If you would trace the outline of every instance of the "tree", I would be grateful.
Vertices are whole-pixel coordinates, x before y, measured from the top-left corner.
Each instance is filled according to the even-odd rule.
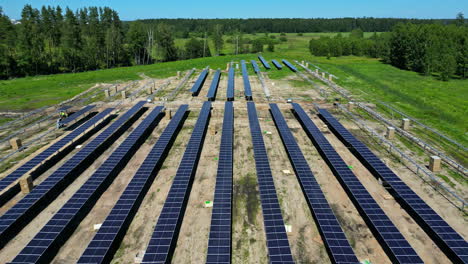
[[[456,22],[455,22],[457,26],[462,26],[466,25],[466,21],[464,17],[464,14],[461,12],[459,12],[456,17]]]
[[[193,37],[190,40],[185,43],[185,58],[187,59],[198,58],[203,57],[204,54],[203,49],[204,44],[202,40],[199,40]],[[211,56],[211,55],[208,48],[208,54],[205,54],[205,56]]]
[[[352,30],[350,34],[350,37],[355,38],[362,38],[360,39],[364,38],[364,32],[359,28]]]
[[[146,36],[143,23],[138,21],[129,25],[130,27],[127,33],[127,38],[128,48],[130,52],[133,56],[133,64],[136,65],[144,64],[146,55]],[[147,55],[150,56],[150,54]]]
[[[38,10],[33,8],[29,5],[25,5],[22,11],[21,25],[19,25],[18,40],[18,52],[17,61],[23,75],[35,75],[40,73],[41,71],[43,60],[44,43],[40,25],[40,15]]]
[[[156,41],[159,48],[161,52],[162,60],[163,61],[172,61],[177,60],[177,50],[175,46],[173,37],[172,32],[168,25],[164,24],[159,24],[157,30],[157,34]]]
[[[214,46],[216,55],[219,55],[222,49],[224,44],[223,37],[222,26],[218,24],[216,26],[215,24],[212,34],[212,39]]]
[[[16,69],[16,64],[14,58],[14,47],[16,38],[16,34],[15,29],[7,16],[3,14],[1,7],[0,8],[0,79],[5,79],[9,77],[15,73]]]
[[[274,52],[275,51],[275,47],[273,42],[269,42],[267,50],[270,52]]]
[[[64,66],[69,70],[73,72],[77,71],[80,64],[80,57],[82,44],[81,39],[81,34],[79,25],[76,17],[72,10],[67,8],[65,13],[65,17],[62,29],[62,41],[61,39],[63,57],[64,61]]]
[[[252,43],[252,53],[263,52],[263,46],[264,46],[262,41],[259,39],[255,39]]]

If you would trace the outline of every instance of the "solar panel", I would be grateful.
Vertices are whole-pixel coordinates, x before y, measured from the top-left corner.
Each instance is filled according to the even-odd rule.
[[[309,117],[299,104],[292,103],[297,118],[323,158],[326,161],[355,206],[389,257],[393,263],[423,263],[422,261],[411,246],[380,207],[343,160]]]
[[[210,117],[211,106],[211,102],[204,102],[198,118],[176,174],[155,228],[148,246],[143,258],[142,263],[170,263],[177,241],[178,235],[185,209],[190,193],[197,166]]]
[[[234,97],[235,81],[235,70],[232,66],[229,70],[228,74],[228,78],[227,95],[227,100],[230,101],[234,101]]]
[[[342,229],[337,219],[313,174],[299,146],[289,128],[280,110],[276,104],[270,104],[270,111],[283,143],[306,198],[320,233],[325,246],[333,263],[359,263],[359,262]]]
[[[234,111],[232,102],[226,101],[225,107],[218,165],[213,207],[209,237],[207,259],[206,263],[212,264],[217,263],[231,263],[231,241],[232,207],[232,188],[233,166],[233,144],[234,122]]]
[[[69,238],[83,218],[89,213],[95,203],[127,163],[154,127],[164,108],[163,106],[158,106],[150,112],[150,113],[130,134],[91,176],[46,224],[14,259],[11,263],[50,263],[53,258],[65,241]]]
[[[282,70],[283,67],[282,66],[277,60],[272,60],[273,65],[279,70]]]
[[[191,87],[192,96],[198,96],[199,93],[204,84],[206,79],[207,79],[208,73],[208,69],[206,69],[202,71],[197,80],[194,84],[192,88]]]
[[[254,156],[256,167],[261,202],[268,250],[270,263],[294,263],[280,207],[269,162],[268,157],[264,143],[260,125],[258,119],[257,113],[254,102],[247,102],[248,113],[250,130],[253,144]]]
[[[244,93],[246,100],[252,100],[252,94],[250,82],[249,80],[248,73],[246,65],[245,60],[241,60],[241,65],[243,78],[244,88]]]
[[[260,71],[260,69],[256,61],[255,60],[251,60],[251,63],[255,73],[258,74]]]
[[[99,230],[95,235],[80,258],[78,263],[109,263],[117,250],[126,232],[147,192],[156,176],[159,169],[163,163],[182,125],[187,113],[188,105],[181,105],[173,117],[132,179],[109,214]]]
[[[124,114],[117,120],[112,123],[94,139],[81,149],[72,157],[46,179],[38,185],[15,205],[7,211],[4,215],[0,216],[0,247],[2,247],[28,223],[36,215],[54,199],[58,196],[63,189],[67,186],[83,171],[87,168],[86,164],[93,161],[99,155],[127,129],[127,124],[143,107],[146,101],[141,101]]]
[[[0,180],[0,206],[6,203],[14,195],[19,192],[19,187],[13,188],[12,184],[24,175],[28,174],[35,178],[40,175],[35,168],[39,165],[44,165],[46,160],[61,152],[65,146],[72,145],[74,141],[81,137],[84,132],[96,125],[96,123],[106,118],[115,109],[111,108],[108,108],[103,111],[89,120],[88,121],[71,132],[28,161],[8,175],[4,178]],[[50,166],[50,163],[46,164]]]
[[[282,61],[291,71],[296,72],[298,71],[296,67],[294,66],[288,61],[284,59]]]
[[[210,87],[207,96],[209,101],[215,101],[216,96],[218,87],[219,85],[221,75],[221,71],[219,68],[215,73]]]
[[[271,67],[267,61],[261,56],[258,56],[259,59],[263,65],[267,70],[271,69]]]
[[[71,115],[63,120],[60,121],[61,124],[65,125],[75,120],[81,116],[88,112],[96,106],[94,105],[89,105],[76,112]]]
[[[352,153],[358,157],[363,163],[374,175],[374,176],[383,180],[388,188],[391,188],[390,193],[394,195],[396,199],[428,234],[447,256],[456,263],[468,263],[468,243],[445,221],[428,205],[370,150],[367,146],[357,139],[336,119],[325,109],[319,109],[320,117],[328,124],[330,128],[345,145],[351,148]]]

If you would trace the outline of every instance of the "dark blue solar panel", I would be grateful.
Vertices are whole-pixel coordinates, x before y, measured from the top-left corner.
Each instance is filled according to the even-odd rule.
[[[208,69],[206,69],[202,71],[197,80],[194,84],[192,88],[191,87],[192,96],[198,96],[198,95],[202,88],[207,78],[209,72]]]
[[[252,94],[251,87],[248,75],[248,73],[246,65],[245,60],[242,60],[241,63],[242,73],[243,77],[244,89],[244,93],[246,100],[252,100]]]
[[[395,196],[396,200],[401,203],[403,208],[407,209],[411,215],[415,218],[416,222],[422,226],[451,260],[457,263],[468,263],[468,243],[451,227],[429,206],[413,191],[389,168],[364,144],[353,136],[348,130],[325,109],[319,109],[320,117],[329,125],[331,129],[352,151],[375,176],[381,179],[392,189],[391,193]]]
[[[96,106],[94,105],[89,105],[85,107],[78,111],[61,121],[59,122],[64,125],[65,125],[73,121],[84,114],[88,112]]]
[[[196,172],[197,165],[203,145],[204,139],[209,121],[211,108],[211,102],[205,102],[201,110],[197,121],[176,174],[172,185],[155,228],[153,234],[146,251],[142,263],[170,263],[172,255],[176,245],[177,241],[178,232],[180,228],[185,210],[185,207],[189,197],[194,176]]]
[[[115,132],[118,137],[121,131],[124,126],[136,113],[140,111],[146,102],[142,100],[124,114],[117,120],[112,123],[101,133],[84,147],[82,148],[72,157],[46,179],[36,187],[3,215],[0,218],[0,245],[4,245],[12,236],[20,231],[34,216],[40,212],[43,207],[60,194],[61,191],[76,178],[83,169],[83,164],[96,158],[96,154],[100,153],[98,149],[102,151],[112,139]]]
[[[228,74],[228,78],[227,95],[227,100],[230,101],[234,101],[234,97],[235,95],[234,91],[235,87],[235,70],[232,66],[229,70]]]
[[[291,64],[291,63],[284,59],[282,61],[291,71],[296,72],[297,72],[297,68]]]
[[[221,70],[218,69],[214,75],[212,82],[207,95],[209,101],[214,101],[216,97],[217,91],[219,85],[221,74]]]
[[[299,121],[319,151],[322,156],[327,162],[342,186],[348,194],[350,198],[369,227],[373,232],[379,242],[391,260],[396,263],[423,263],[412,247],[406,240],[381,208],[376,202],[354,174],[313,122],[298,103],[292,103],[296,115]]]
[[[130,182],[106,219],[80,258],[78,263],[109,263],[118,247],[133,218],[149,188],[156,176],[159,169],[164,161],[166,156],[182,125],[188,109],[188,105],[182,105],[179,108],[138,170]]]
[[[80,137],[83,133],[92,127],[97,123],[109,115],[114,109],[112,108],[107,108],[102,112],[92,118],[82,125],[71,132],[39,154],[21,166],[1,180],[0,181],[0,192],[2,192],[9,186],[14,182],[27,173],[31,173],[30,171],[36,167],[41,164],[47,159],[59,153],[64,147],[73,142],[76,138]],[[3,200],[8,198],[6,197],[0,196],[0,204],[4,204],[6,201]]]
[[[75,229],[78,222],[87,215],[100,195],[104,192],[125,165],[142,142],[145,137],[152,128],[164,107],[159,105],[144,119],[106,160],[47,223],[35,236],[28,244],[14,259],[11,263],[49,263],[53,258],[55,254]]]
[[[206,263],[231,263],[231,231],[232,209],[232,188],[233,166],[233,144],[234,122],[234,114],[233,103],[229,101],[225,103],[225,108],[222,133],[218,163],[218,167],[217,174],[211,223],[211,227],[209,237],[207,259]]]
[[[323,240],[331,259],[333,263],[359,263],[359,262],[342,229],[339,223],[314,176],[299,146],[289,128],[280,110],[276,104],[270,104],[271,114],[282,139],[284,145],[310,207]]]
[[[267,61],[261,56],[258,56],[259,59],[263,65],[267,70],[271,69],[271,67]]]
[[[260,69],[256,61],[255,60],[251,60],[251,63],[253,67],[254,71],[254,72],[258,74],[260,71]]]
[[[257,113],[254,102],[247,102],[248,113],[250,130],[253,144],[254,156],[256,167],[261,202],[266,236],[269,259],[270,263],[294,263],[280,207],[273,178],[270,167],[260,125],[258,119]]]
[[[282,66],[277,60],[272,60],[273,65],[279,70],[282,70],[283,67]]]

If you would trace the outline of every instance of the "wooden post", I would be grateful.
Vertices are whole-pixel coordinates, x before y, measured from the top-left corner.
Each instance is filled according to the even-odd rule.
[[[22,147],[22,143],[20,139],[16,137],[11,139],[10,140],[10,144],[13,150],[17,150],[21,148]]]
[[[355,105],[355,103],[353,102],[349,102],[348,105],[348,110],[351,111],[354,109]]]
[[[430,171],[434,172],[438,172],[441,171],[441,161],[440,157],[436,156],[431,156],[430,158],[430,162],[429,167]]]
[[[103,92],[105,93],[105,97],[108,98],[110,97],[110,91],[111,90],[107,89]]]
[[[333,75],[329,74],[329,79],[328,77],[329,81],[333,81]]]
[[[127,98],[126,91],[122,91],[121,93],[122,97],[122,99],[126,99]]]
[[[34,186],[33,183],[33,181],[30,175],[26,175],[28,176],[21,177],[19,181],[20,186],[22,194],[26,194],[30,193]]]
[[[177,78],[180,79],[181,75],[181,71],[177,71]]]
[[[404,118],[403,120],[402,118],[402,129],[405,130],[409,130],[410,128],[410,120],[408,118]]]
[[[150,96],[153,92],[152,86],[149,86],[147,90],[147,91]]]
[[[395,128],[393,127],[387,127],[386,138],[390,140],[393,139],[394,139],[395,135]]]
[[[325,73],[326,72],[322,72],[322,78],[326,79],[324,78],[326,78]]]
[[[114,88],[114,93],[116,94],[118,91],[118,85],[116,85],[112,88]]]

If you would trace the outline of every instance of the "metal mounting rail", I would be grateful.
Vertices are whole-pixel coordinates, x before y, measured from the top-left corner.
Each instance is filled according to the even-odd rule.
[[[166,102],[167,101],[172,100],[178,91],[183,87],[190,77],[195,71],[195,68],[193,68],[186,74],[182,80],[174,90],[168,96],[164,98]]]
[[[465,179],[467,178],[467,169],[462,165],[450,158],[442,152],[433,147],[424,141],[416,137],[404,130],[394,125],[394,124],[363,104],[358,102],[356,105],[378,120],[382,121],[382,122],[395,128],[396,132],[404,136],[412,141],[416,143],[426,151],[439,156],[446,164],[452,167],[462,174]]]
[[[382,105],[383,105],[388,108],[404,117],[409,119],[413,122],[430,131],[437,135],[441,138],[455,145],[460,149],[467,152],[468,148],[466,148],[466,147],[452,139],[442,134],[434,129],[429,127],[425,125],[419,121],[405,114],[384,102],[378,100],[377,102]]]
[[[0,125],[0,130],[2,130],[19,121],[22,120],[26,119],[26,118],[42,111],[48,108],[48,106],[46,106],[32,111],[28,113],[27,114],[13,120],[1,126]]]
[[[319,90],[321,96],[325,98],[328,98],[329,94],[328,91],[326,91],[320,87],[306,76],[306,75],[298,71],[295,72],[295,73],[308,82],[316,89]],[[307,68],[299,63],[298,61],[294,61],[298,64],[307,70]]]
[[[266,84],[264,77],[263,77],[261,72],[259,72],[261,71],[257,72],[257,75],[259,79],[265,94],[267,98],[267,100],[270,100],[271,94],[269,89]]]
[[[342,104],[336,104],[344,113],[351,117],[351,120],[355,123],[362,129],[368,132],[371,136],[378,144],[383,146],[387,144],[388,148],[383,148],[391,154],[399,156],[402,160],[406,160],[408,163],[402,162],[406,167],[412,171],[418,176],[425,182],[445,198],[453,205],[460,210],[465,213],[465,207],[467,203],[464,199],[460,197],[423,166],[419,164],[407,155],[392,143],[383,137],[373,129],[369,127],[361,120],[354,114],[347,109]],[[319,106],[315,104],[316,109]],[[457,201],[453,201],[454,198]]]

